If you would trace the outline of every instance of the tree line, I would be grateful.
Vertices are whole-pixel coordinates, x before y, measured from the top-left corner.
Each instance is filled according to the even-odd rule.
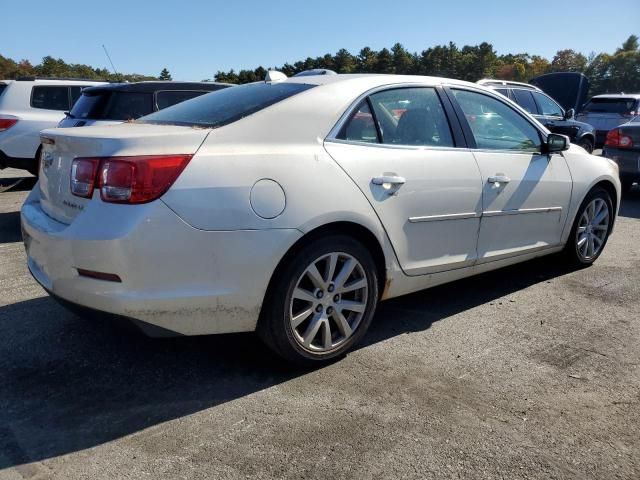
[[[524,53],[498,55],[491,44],[486,42],[473,46],[467,45],[460,48],[454,43],[434,46],[420,52],[410,52],[399,43],[377,51],[365,46],[356,55],[343,48],[335,53],[272,67],[290,76],[305,70],[321,68],[334,70],[339,73],[386,73],[439,76],[474,81],[484,78],[493,78],[526,82],[535,77],[546,73],[566,71],[583,73],[591,80],[591,94],[614,92],[640,92],[640,51],[638,37],[632,34],[614,53],[593,53],[587,56],[570,49],[559,50],[551,60],[541,56]],[[27,60],[15,61],[0,55],[0,79],[11,79],[23,76],[70,77],[115,81],[170,80],[172,76],[165,67],[158,77],[134,73],[126,74],[117,74],[103,68],[96,68],[82,64],[70,64],[50,56],[43,57],[41,64],[33,65]],[[219,71],[214,76],[215,81],[240,84],[263,80],[267,72],[266,68],[260,66],[254,69]]]
[[[407,51],[399,42],[390,49],[386,48],[376,51],[366,46],[356,55],[342,48],[335,55],[329,54],[285,64],[274,68],[290,76],[305,70],[322,68],[333,70],[339,73],[387,73],[437,76],[460,79],[474,82],[482,78],[492,78],[525,82],[535,77],[546,73],[567,71],[584,73],[591,80],[591,94],[614,92],[640,92],[640,50],[637,36],[632,35],[614,52],[585,55],[570,49],[559,50],[551,61],[541,56],[524,53],[498,55],[490,43],[484,42],[475,46],[464,46],[460,49],[454,42],[429,48],[419,53]],[[267,70],[260,66],[253,70],[219,71],[214,76],[216,81],[240,84],[263,80]]]

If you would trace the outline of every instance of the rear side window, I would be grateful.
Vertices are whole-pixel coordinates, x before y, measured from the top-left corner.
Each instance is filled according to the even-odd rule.
[[[609,113],[627,115],[635,113],[637,100],[631,98],[594,98],[588,102],[582,110],[582,113]]]
[[[533,95],[536,101],[539,108],[541,114],[547,116],[553,116],[562,117],[563,113],[562,108],[554,101],[545,95],[537,92],[533,92]]]
[[[7,85],[3,83],[0,83],[0,97],[5,89],[6,89]]]
[[[354,112],[342,128],[336,138],[344,140],[371,143],[378,143],[379,141],[374,119],[371,110],[367,101],[365,99]]]
[[[156,93],[157,105],[158,111],[168,107],[182,102],[202,95],[210,92],[206,91],[160,91]]]
[[[194,125],[212,128],[220,127],[234,122],[302,92],[314,87],[314,85],[282,82],[283,83],[253,83],[220,90],[211,95],[204,95],[159,111],[145,117],[139,121],[145,123],[183,125]]]
[[[69,110],[69,88],[66,86],[35,86],[32,88],[31,107],[41,109],[64,111]]]
[[[403,88],[384,91],[371,95],[370,99],[382,134],[382,143],[404,145],[454,147],[451,130],[444,110],[436,92],[434,88]]]
[[[538,113],[536,105],[531,92],[526,90],[518,89],[514,89],[513,91],[515,98],[516,103],[528,112],[532,114],[536,114]]]
[[[493,97],[470,91],[454,89],[453,93],[464,114],[475,140],[477,148],[492,150],[527,151],[536,152],[541,150],[541,139],[538,130],[514,109]]]
[[[495,91],[499,93],[508,98],[509,98],[509,96],[508,89],[498,88],[496,88]]]

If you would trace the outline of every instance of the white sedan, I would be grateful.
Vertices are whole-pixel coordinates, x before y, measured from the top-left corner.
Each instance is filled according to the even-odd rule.
[[[590,265],[600,255],[613,228],[620,200],[620,186],[616,164],[571,145],[565,136],[552,134],[519,107],[490,90],[474,84],[441,78],[383,75],[323,75],[289,78],[271,72],[267,80],[205,95],[123,125],[43,131],[40,180],[22,207],[22,225],[30,272],[43,287],[66,305],[128,317],[148,332],[193,335],[257,330],[266,343],[288,360],[314,365],[348,352],[365,334],[379,301],[558,251],[576,265]]]

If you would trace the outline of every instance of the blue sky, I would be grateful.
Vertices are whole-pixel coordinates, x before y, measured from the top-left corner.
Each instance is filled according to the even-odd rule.
[[[36,64],[47,54],[68,62],[89,64],[96,67],[107,67],[108,63],[101,46],[105,43],[117,68],[122,72],[158,75],[162,67],[168,67],[174,79],[199,80],[212,77],[218,70],[267,67],[334,52],[343,47],[356,54],[365,45],[377,50],[400,42],[411,52],[452,41],[459,45],[490,42],[499,53],[526,52],[552,58],[557,49],[570,48],[584,53],[613,52],[631,33],[640,34],[640,0],[615,1],[615,7],[600,0],[523,2],[516,0],[477,1],[465,0],[432,2],[427,0],[311,1],[216,1],[196,0],[140,2],[135,0],[81,1],[22,0],[9,2],[3,9],[1,54],[17,60],[25,58]]]

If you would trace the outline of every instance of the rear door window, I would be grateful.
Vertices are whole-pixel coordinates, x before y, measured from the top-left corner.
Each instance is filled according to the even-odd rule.
[[[382,143],[389,144],[423,146],[454,147],[454,142],[448,120],[437,93],[434,88],[404,88],[388,90],[373,94],[370,98],[382,135]]]
[[[158,91],[156,94],[156,102],[158,110],[161,110],[168,107],[182,102],[202,95],[210,92],[206,91],[183,91]]]
[[[513,89],[514,94],[516,103],[528,112],[532,114],[537,114],[538,112],[536,105],[531,92],[527,90],[519,89]]]
[[[349,119],[342,128],[336,138],[343,140],[370,143],[378,143],[379,141],[374,119],[368,101],[364,100],[360,105],[353,113]]]
[[[561,107],[554,101],[545,95],[541,93],[537,92],[532,92],[533,95],[539,108],[540,113],[543,115],[548,116],[563,117],[563,111]]]
[[[64,111],[69,110],[69,87],[65,86],[35,86],[32,88],[31,107],[41,109]]]

